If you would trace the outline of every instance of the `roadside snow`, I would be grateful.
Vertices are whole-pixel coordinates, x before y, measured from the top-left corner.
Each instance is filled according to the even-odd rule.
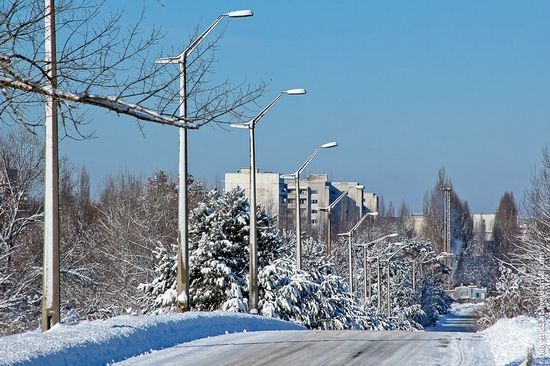
[[[48,332],[41,333],[39,330],[10,336],[0,337],[0,364],[5,365],[104,365],[156,350],[167,348],[182,343],[228,333],[270,330],[305,330],[301,326],[271,318],[231,312],[189,312],[182,314],[174,314],[159,316],[121,316],[103,321],[81,322],[75,325],[58,324]],[[493,326],[479,333],[488,341],[496,365],[519,365],[526,360],[528,350],[539,345],[541,338],[538,319],[525,317],[511,319],[502,319]],[[472,310],[472,304],[457,305],[452,308],[453,315],[460,315]],[[550,365],[550,359],[535,355],[532,365]]]
[[[103,365],[155,350],[171,347],[177,344],[227,333],[268,330],[301,330],[306,329],[296,324],[274,319],[239,313],[219,312],[188,312],[188,313],[157,316],[121,316],[102,321],[82,322],[75,325],[58,324],[48,331],[43,333],[39,330],[0,338],[0,364],[5,365],[76,365],[80,364],[93,365]]]
[[[495,361],[496,365],[518,365],[526,360],[529,349],[532,349],[538,345],[540,330],[539,320],[533,318],[522,316],[512,319],[501,319],[491,327],[481,332],[488,341],[490,345]],[[534,365],[546,365],[550,364],[540,356],[535,359]],[[548,323],[547,325],[547,333],[548,331]]]

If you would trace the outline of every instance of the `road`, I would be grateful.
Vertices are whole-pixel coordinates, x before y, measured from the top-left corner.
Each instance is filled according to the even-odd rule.
[[[468,314],[449,314],[435,327],[427,331],[412,332],[390,331],[270,331],[227,334],[182,344],[165,350],[156,351],[118,364],[122,365],[208,365],[396,365],[495,365],[488,345],[482,335],[475,333],[475,320]]]
[[[301,365],[463,365],[494,365],[492,356],[482,336],[475,333],[425,332],[331,331],[267,331],[261,332],[237,333],[199,340],[149,354],[120,363],[131,365]]]

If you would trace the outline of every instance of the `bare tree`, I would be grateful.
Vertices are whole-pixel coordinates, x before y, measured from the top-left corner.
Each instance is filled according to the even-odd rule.
[[[17,332],[37,326],[35,320],[40,312],[40,296],[41,292],[39,259],[40,255],[40,232],[42,228],[42,209],[35,196],[40,195],[39,186],[42,173],[42,152],[40,139],[24,130],[14,128],[0,134],[0,334]]]
[[[245,86],[245,82],[235,85],[226,80],[216,85],[208,77],[212,74],[218,38],[196,51],[192,59],[188,60],[187,79],[188,118],[184,120],[178,114],[178,102],[179,88],[176,82],[180,77],[179,69],[162,64],[156,64],[151,56],[155,47],[162,39],[165,34],[153,29],[147,34],[142,30],[144,14],[131,26],[126,29],[122,26],[123,12],[108,12],[105,1],[83,0],[58,0],[55,9],[56,14],[58,49],[56,88],[51,87],[46,63],[41,55],[44,44],[44,9],[42,0],[4,0],[0,5],[0,85],[2,92],[0,100],[0,118],[5,122],[16,121],[30,128],[41,125],[44,96],[52,96],[58,101],[61,121],[66,130],[70,127],[77,129],[86,121],[81,105],[92,105],[101,107],[119,114],[130,115],[139,120],[190,128],[196,128],[211,122],[220,123],[243,119],[248,111],[247,106],[263,94],[265,86],[262,82],[256,87]]]
[[[0,136],[0,257],[3,261],[3,270],[10,270],[13,252],[17,244],[17,237],[34,223],[41,220],[42,215],[40,208],[31,203],[35,197],[31,196],[37,193],[42,172],[42,154],[40,141],[36,136],[32,135],[21,129],[13,129]]]

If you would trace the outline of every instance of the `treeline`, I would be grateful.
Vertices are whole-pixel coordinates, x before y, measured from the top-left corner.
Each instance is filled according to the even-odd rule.
[[[93,200],[90,193],[90,178],[85,168],[77,168],[65,157],[60,163],[60,244],[62,321],[69,314],[78,313],[78,319],[97,319],[123,314],[153,313],[164,307],[170,310],[175,281],[175,245],[177,241],[177,178],[160,170],[149,177],[138,177],[127,171],[106,179],[98,190],[97,199]],[[304,234],[306,271],[295,270],[295,233],[277,233],[274,218],[269,218],[263,210],[257,210],[262,239],[269,250],[261,255],[260,286],[265,286],[260,302],[266,314],[296,321],[311,327],[326,327],[378,329],[417,329],[434,322],[438,311],[445,312],[449,302],[441,287],[445,270],[427,242],[411,241],[402,253],[395,253],[387,242],[373,248],[370,255],[391,256],[390,268],[381,275],[364,267],[361,248],[353,247],[354,294],[348,291],[349,250],[346,239],[336,243],[334,256],[326,257],[323,240]],[[23,130],[11,130],[0,135],[1,176],[0,299],[1,334],[7,334],[37,328],[41,316],[43,223],[42,218],[42,143],[38,137]],[[231,193],[233,200],[189,177],[192,242],[191,264],[198,263],[191,271],[191,310],[211,310],[227,307],[236,311],[246,311],[248,284],[248,202],[236,192]],[[391,233],[400,233],[402,241],[410,237],[411,231],[405,217],[389,217],[366,221],[356,235],[357,242],[366,242]],[[359,284],[368,280],[370,284],[369,296]],[[416,275],[409,269],[415,260],[420,266]],[[350,313],[338,320],[336,314]]]
[[[161,171],[148,178],[138,177],[127,171],[106,179],[99,189],[96,202],[91,199],[89,175],[85,168],[77,169],[65,158],[60,161],[59,188],[61,297],[63,306],[78,308],[81,315],[91,319],[137,310],[143,294],[136,289],[139,283],[152,279],[154,257],[152,253],[159,243],[164,243],[169,253],[173,252],[171,244],[177,242],[177,184],[173,178]],[[40,318],[43,236],[43,145],[39,138],[25,130],[15,129],[0,134],[0,311],[2,334],[36,327],[36,319]],[[190,200],[192,207],[197,205],[206,191],[202,184],[190,178]]]

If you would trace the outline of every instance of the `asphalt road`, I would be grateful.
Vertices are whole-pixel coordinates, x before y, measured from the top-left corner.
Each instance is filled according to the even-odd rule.
[[[487,343],[481,335],[475,332],[475,320],[469,315],[459,315],[451,314],[437,326],[426,331],[413,332],[393,331],[267,331],[229,334],[195,341],[179,345],[165,350],[157,351],[120,363],[134,366],[147,365],[297,365],[412,365],[494,365],[493,358]]]
[[[473,333],[435,332],[331,331],[266,331],[230,334],[199,340],[179,345],[163,351],[159,351],[126,361],[132,365],[310,365],[493,365],[493,358],[485,341],[481,335]]]

